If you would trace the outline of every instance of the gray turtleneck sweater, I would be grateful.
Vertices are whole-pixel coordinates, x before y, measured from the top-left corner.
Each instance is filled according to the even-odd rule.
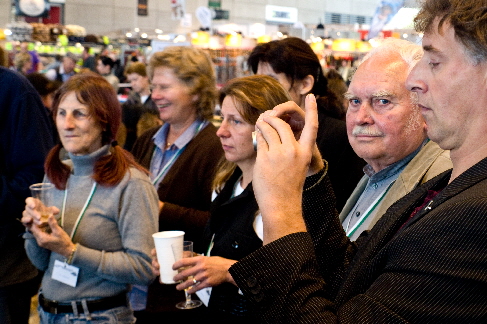
[[[150,251],[153,247],[152,233],[157,232],[158,208],[158,198],[154,187],[147,176],[138,170],[131,168],[120,183],[113,187],[105,187],[98,185],[73,237],[72,241],[78,245],[71,264],[80,268],[76,288],[52,279],[52,272],[55,260],[65,261],[63,256],[38,246],[33,235],[27,232],[24,234],[26,250],[29,258],[38,269],[45,271],[41,288],[46,298],[63,302],[84,298],[94,299],[113,296],[129,289],[130,284],[147,285],[152,279]],[[92,176],[95,161],[109,152],[108,145],[88,155],[80,156],[70,155],[71,160],[65,162],[72,167],[72,173],[68,179],[64,224],[60,224],[65,190],[55,190],[54,205],[61,211],[57,216],[58,222],[69,235],[72,233],[76,220],[89,196],[94,183]]]

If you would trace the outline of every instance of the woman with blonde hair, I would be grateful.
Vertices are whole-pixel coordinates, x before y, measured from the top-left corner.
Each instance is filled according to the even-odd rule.
[[[14,62],[15,67],[17,72],[18,72],[24,75],[27,75],[29,70],[32,68],[32,58],[30,54],[26,52],[20,52],[15,55]]]
[[[185,240],[193,241],[195,252],[203,249],[201,237],[210,215],[211,193],[211,184],[214,177],[217,165],[223,153],[220,143],[216,134],[216,127],[211,123],[217,99],[217,94],[214,69],[209,55],[204,50],[188,47],[174,46],[153,54],[148,64],[151,81],[151,97],[159,111],[159,116],[164,124],[149,130],[140,136],[135,143],[132,152],[137,160],[151,171],[151,178],[159,196],[159,230],[180,230],[185,232]],[[149,288],[145,287],[135,286],[131,296],[132,307],[137,311],[136,316],[139,323],[151,323],[163,319],[169,322],[170,317],[180,321],[200,310],[178,310],[174,305],[184,299],[184,293],[176,290],[175,285],[161,285],[157,279]]]

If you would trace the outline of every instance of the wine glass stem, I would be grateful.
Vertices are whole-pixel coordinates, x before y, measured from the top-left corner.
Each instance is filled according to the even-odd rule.
[[[186,305],[191,305],[192,303],[191,296],[192,295],[188,293],[186,289],[185,291],[186,303]]]

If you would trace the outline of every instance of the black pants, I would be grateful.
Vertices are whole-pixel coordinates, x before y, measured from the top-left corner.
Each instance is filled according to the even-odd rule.
[[[39,285],[39,278],[35,278],[25,282],[1,288],[0,289],[0,324],[28,324],[30,312],[31,298],[37,292]]]

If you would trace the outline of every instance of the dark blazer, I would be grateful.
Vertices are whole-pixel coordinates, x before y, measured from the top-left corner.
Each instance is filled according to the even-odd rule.
[[[185,232],[185,240],[194,241],[194,252],[203,252],[202,235],[210,215],[211,193],[211,185],[219,162],[223,155],[223,151],[219,139],[216,135],[216,128],[210,123],[199,132],[195,138],[189,142],[186,148],[178,158],[162,181],[157,189],[159,199],[164,202],[164,206],[159,216],[159,230],[181,230]],[[174,305],[184,299],[184,292],[176,292],[175,285],[165,285],[159,284],[159,278],[149,288],[149,292],[147,304],[147,310],[156,312],[177,310]],[[144,167],[149,168],[155,145],[151,139],[160,127],[156,127],[147,131],[135,142],[132,152],[137,161]]]
[[[186,148],[174,163],[162,181],[157,189],[160,201],[164,202],[164,206],[159,216],[159,230],[185,230],[185,240],[195,241],[194,252],[202,252],[205,248],[202,244],[202,238],[203,232],[210,215],[211,195],[211,185],[214,178],[217,166],[223,155],[223,150],[219,139],[216,135],[216,128],[210,123],[199,132],[195,138],[189,142]],[[132,152],[137,161],[143,166],[149,169],[151,160],[155,147],[152,138],[160,127],[156,127],[144,133],[136,142]]]
[[[232,175],[225,184],[218,196],[212,201],[211,214],[205,233],[206,246],[208,247],[213,237],[213,245],[210,256],[218,256],[233,260],[239,260],[262,246],[262,241],[257,235],[253,227],[253,222],[258,211],[258,207],[253,190],[251,182],[240,195],[233,197],[234,188],[242,173],[238,166]],[[259,323],[257,318],[253,318],[248,305],[247,299],[242,295],[238,293],[238,287],[229,283],[224,283],[212,288],[208,309],[211,313],[211,322],[216,323]]]
[[[53,145],[53,135],[50,128],[50,122],[47,109],[43,105],[37,92],[26,78],[17,73],[0,66],[0,208],[0,288],[23,282],[33,278],[37,275],[37,271],[26,257],[22,235],[26,230],[19,221],[25,206],[25,198],[30,197],[29,185],[42,181],[44,173],[43,165],[46,155]],[[33,287],[33,293],[38,287]]]
[[[322,206],[308,212],[306,220],[309,233],[297,233],[286,236],[265,246],[234,265],[230,270],[233,277],[260,314],[269,323],[487,323],[487,241],[484,236],[487,231],[487,159],[484,159],[459,176],[449,186],[450,171],[441,174],[413,191],[392,205],[370,232],[364,232],[355,244],[347,239],[336,217],[331,211],[333,203],[330,198],[323,199]],[[445,187],[439,194],[410,220],[411,211],[422,204],[429,190],[438,190]],[[304,208],[309,205],[309,201],[303,200]]]
[[[319,122],[319,126],[317,134],[317,145],[323,158],[328,161],[328,173],[336,198],[336,207],[339,212],[343,207],[360,180],[364,176],[363,167],[367,164],[364,160],[357,156],[353,150],[348,140],[345,122],[328,116],[319,110],[318,112]]]

